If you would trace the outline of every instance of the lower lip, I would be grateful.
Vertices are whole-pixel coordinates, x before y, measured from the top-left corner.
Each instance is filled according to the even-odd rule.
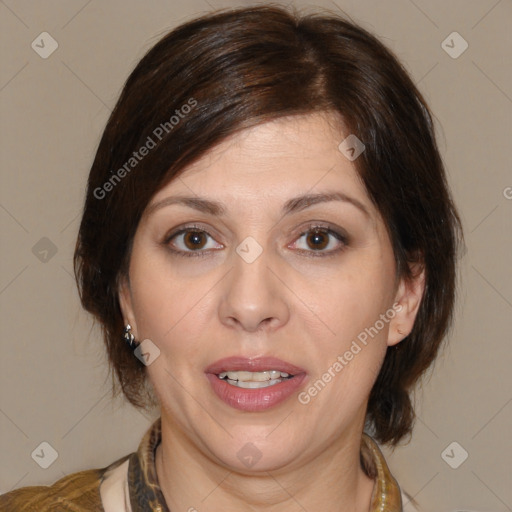
[[[263,388],[255,389],[247,389],[234,386],[219,378],[214,374],[205,374],[212,385],[213,390],[220,399],[230,406],[236,409],[248,412],[258,412],[266,410],[278,405],[288,399],[302,384],[306,376],[306,373],[296,375],[277,384]]]

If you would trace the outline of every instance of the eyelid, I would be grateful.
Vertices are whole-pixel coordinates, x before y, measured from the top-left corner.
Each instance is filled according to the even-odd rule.
[[[164,236],[163,243],[169,243],[170,240],[176,236],[185,232],[191,231],[195,231],[204,232],[208,235],[213,238],[213,235],[210,228],[200,223],[189,223],[191,224],[186,224],[176,227],[172,229]]]
[[[337,241],[341,243],[341,246],[336,249],[332,249],[327,251],[323,250],[294,249],[297,251],[308,256],[315,257],[326,257],[333,256],[346,249],[350,242],[350,238],[344,229],[338,227],[322,221],[318,221],[316,222],[312,221],[302,228],[297,235],[294,235],[294,241],[288,246],[296,244],[299,239],[308,234],[315,231],[320,231],[330,236],[334,237]]]
[[[347,232],[343,229],[328,222],[322,221],[308,221],[305,226],[298,228],[296,236],[301,236],[311,231],[317,230],[321,230],[332,233],[337,235],[345,241],[348,242],[349,236]]]
[[[199,249],[195,251],[188,250],[175,249],[170,246],[172,239],[188,232],[193,231],[204,233],[211,238],[214,239],[214,235],[211,234],[210,229],[205,226],[198,223],[194,223],[190,224],[186,224],[173,229],[166,234],[162,242],[171,252],[179,256],[190,257],[202,257],[206,256],[213,251],[217,250],[220,248],[210,249]]]
[[[307,234],[316,230],[324,232],[328,235],[334,237],[342,244],[341,248],[336,249],[332,249],[328,251],[320,250],[294,249],[300,253],[315,257],[326,257],[334,255],[345,249],[351,239],[344,229],[323,221],[310,221],[295,231],[294,237],[292,243],[287,245],[288,248],[297,242],[297,240]],[[202,257],[207,256],[213,251],[219,250],[221,248],[209,249],[188,250],[174,249],[170,247],[171,240],[176,237],[190,231],[197,231],[205,234],[214,240],[214,236],[211,232],[211,229],[199,223],[191,223],[176,227],[166,234],[162,242],[162,244],[168,247],[170,251],[178,255],[188,257]]]

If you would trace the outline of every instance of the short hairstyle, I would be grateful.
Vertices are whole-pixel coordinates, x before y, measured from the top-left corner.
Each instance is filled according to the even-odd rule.
[[[124,326],[118,295],[120,278],[127,275],[132,243],[140,219],[152,196],[188,166],[226,138],[246,128],[286,116],[323,112],[337,113],[348,133],[356,135],[366,147],[354,163],[369,195],[383,219],[391,239],[398,277],[411,279],[411,263],[419,263],[425,271],[425,289],[412,332],[394,348],[389,348],[369,398],[365,425],[379,442],[394,445],[412,431],[415,416],[411,396],[414,385],[434,360],[452,322],[456,285],[456,264],[458,248],[463,237],[461,223],[448,188],[443,164],[436,144],[432,116],[426,102],[396,57],[369,32],[330,11],[302,14],[276,6],[259,6],[219,11],[190,21],[169,32],[142,58],[128,78],[103,133],[89,176],[85,204],[74,256],[75,274],[82,304],[101,324],[112,374],[114,393],[121,391],[134,406],[144,408],[154,404],[144,366],[122,340]]]

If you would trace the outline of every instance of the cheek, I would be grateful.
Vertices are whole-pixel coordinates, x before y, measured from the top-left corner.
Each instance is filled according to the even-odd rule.
[[[315,351],[315,369],[310,382],[315,389],[310,388],[313,394],[317,393],[316,406],[325,406],[332,400],[349,408],[351,403],[354,408],[367,397],[377,376],[387,349],[387,335],[392,314],[394,273],[392,256],[384,252],[368,251],[367,255],[359,253],[353,257],[346,258],[323,293],[317,292],[314,297],[315,312],[322,322],[316,321],[311,324],[324,326],[322,336],[318,336]],[[330,389],[325,393],[319,391],[325,388]],[[328,413],[336,416],[337,412],[333,411]]]
[[[210,298],[208,292],[215,282],[206,275],[192,279],[188,276],[184,277],[164,258],[155,258],[150,254],[142,253],[133,255],[130,271],[130,278],[132,287],[133,307],[137,323],[138,336],[142,338],[148,338],[164,348],[178,349],[187,347],[192,348],[194,340],[200,338],[200,334],[205,330],[206,312]]]
[[[389,323],[380,320],[381,309],[376,307],[370,309],[367,301],[362,308],[356,304],[342,312],[336,324],[336,335],[323,339],[315,348],[313,356],[315,361],[314,368],[301,403],[308,403],[312,407],[311,411],[316,411],[325,422],[336,424],[344,418],[353,418],[366,402],[380,370],[387,348],[387,335]]]
[[[393,298],[393,285],[394,279],[393,262],[384,254],[354,254],[344,260],[336,271],[322,280],[326,286],[313,287],[308,280],[309,291],[304,291],[312,298],[313,309],[318,318],[322,320],[325,325],[323,339],[340,340],[345,342],[350,339],[354,339],[367,328],[373,326],[380,316],[390,308]]]

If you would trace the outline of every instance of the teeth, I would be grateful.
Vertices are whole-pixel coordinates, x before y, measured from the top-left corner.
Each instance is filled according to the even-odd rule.
[[[222,372],[217,376],[221,379],[225,379],[227,377],[228,380],[241,382],[266,383],[283,378],[289,377],[289,373],[272,370],[267,371],[259,372],[237,371]]]
[[[239,381],[235,380],[227,379],[227,382],[232,385],[242,388],[249,389],[256,389],[269,387],[281,382],[282,382],[282,379],[275,379],[263,381]]]

